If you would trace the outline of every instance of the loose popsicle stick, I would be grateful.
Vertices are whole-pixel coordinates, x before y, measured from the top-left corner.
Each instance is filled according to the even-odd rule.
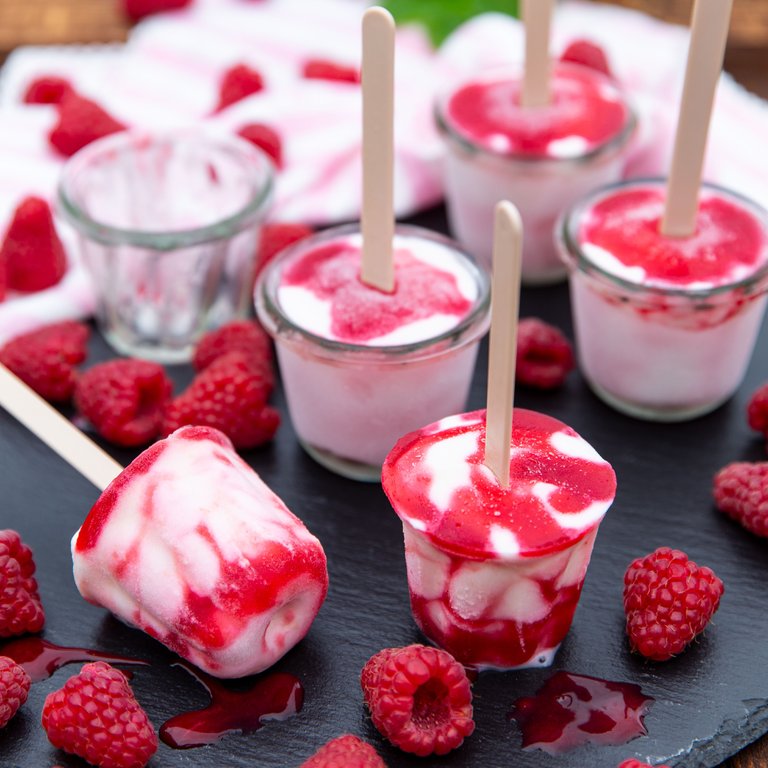
[[[694,7],[686,72],[667,191],[665,211],[661,227],[661,234],[672,237],[686,237],[694,233],[705,152],[715,95],[723,61],[733,0],[697,0]]]
[[[555,0],[523,0],[522,14],[525,30],[525,57],[521,98],[521,105],[525,108],[546,106],[550,101],[550,32]]]
[[[102,490],[123,470],[122,466],[118,463],[4,366],[0,363],[0,405],[98,488]]]
[[[523,227],[519,212],[513,204],[507,201],[502,201],[496,205],[494,227],[491,322],[489,342],[489,357],[484,464],[492,471],[503,488],[509,487],[510,440],[512,427],[521,272]]]
[[[366,284],[386,292],[394,291],[393,241],[395,222],[393,207],[394,185],[394,53],[395,25],[391,14],[383,8],[373,6],[364,13],[362,25],[363,52],[362,57],[362,90],[363,112],[362,142],[363,164],[363,187],[361,221],[363,241],[361,280]]]

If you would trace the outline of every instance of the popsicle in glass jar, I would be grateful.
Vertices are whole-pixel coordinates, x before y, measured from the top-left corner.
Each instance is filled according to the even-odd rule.
[[[522,106],[523,71],[513,69],[495,70],[480,74],[456,86],[438,100],[435,111],[437,126],[448,147],[443,170],[451,234],[482,262],[490,265],[494,206],[501,199],[511,200],[519,209],[525,225],[522,279],[527,284],[552,283],[566,276],[553,242],[552,230],[561,213],[593,188],[621,179],[625,152],[637,126],[634,112],[618,84],[602,73],[580,65],[562,62],[552,65],[549,103],[533,107]]]
[[[260,321],[275,339],[277,355],[292,422],[302,446],[320,463],[342,475],[363,480],[378,480],[384,458],[400,436],[431,419],[465,408],[479,342],[489,325],[489,277],[458,246],[440,235],[413,227],[398,226],[393,242],[396,285],[391,294],[364,284],[359,277],[362,237],[357,225],[326,230],[285,250],[265,271],[257,285],[256,306]]]
[[[671,421],[689,419],[712,410],[732,396],[745,376],[765,310],[768,285],[768,213],[753,202],[730,191],[706,183],[701,187],[694,233],[686,237],[669,237],[660,232],[667,192],[665,179],[630,181],[596,191],[567,212],[558,228],[559,251],[570,272],[571,299],[581,371],[596,394],[619,410],[642,418]]]

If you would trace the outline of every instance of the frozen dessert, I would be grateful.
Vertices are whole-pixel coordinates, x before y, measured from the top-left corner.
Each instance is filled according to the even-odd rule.
[[[400,436],[425,422],[464,408],[475,361],[478,341],[488,328],[489,288],[487,275],[451,241],[425,230],[399,226],[394,240],[395,290],[389,294],[364,284],[359,277],[362,241],[359,229],[353,226],[330,229],[291,247],[268,266],[256,288],[256,304],[260,320],[276,340],[277,356],[293,425],[302,444],[313,457],[336,472],[358,479],[378,480],[384,458]]]
[[[446,199],[451,227],[456,238],[479,259],[489,265],[491,260],[494,207],[499,200],[508,199],[519,208],[525,228],[522,276],[526,283],[552,282],[566,275],[553,243],[553,228],[560,213],[595,187],[620,179],[624,150],[634,130],[635,118],[617,84],[598,70],[562,62],[554,65],[551,81],[551,103],[544,107],[524,108],[520,105],[521,75],[513,70],[493,71],[459,85],[438,102],[436,113],[437,124],[448,146],[445,168]]]
[[[510,485],[503,489],[492,472],[484,465],[485,411],[479,411],[448,417],[403,437],[386,459],[382,473],[382,485],[394,509],[403,522],[407,572],[414,620],[427,637],[466,665],[497,668],[549,666],[573,619],[598,527],[616,494],[615,472],[582,437],[558,420],[532,411],[515,408],[511,438]]]
[[[611,405],[632,415],[658,420],[683,420],[712,410],[733,394],[745,375],[765,309],[768,274],[768,214],[752,202],[729,191],[709,185],[702,186],[694,235],[679,238],[667,237],[659,232],[665,204],[666,186],[662,179],[630,182],[598,190],[575,206],[564,218],[558,230],[562,256],[571,273],[571,292],[577,342],[582,371],[595,392]]]
[[[75,582],[87,601],[104,607],[129,624],[137,626],[198,667],[217,677],[232,678],[258,673],[273,664],[305,636],[325,597],[328,584],[325,554],[319,542],[237,454],[224,434],[207,427],[183,427],[145,451],[108,486],[91,510],[72,542]]]

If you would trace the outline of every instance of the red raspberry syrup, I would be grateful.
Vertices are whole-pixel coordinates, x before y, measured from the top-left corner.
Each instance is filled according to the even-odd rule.
[[[321,302],[330,303],[330,327],[327,334],[330,338],[351,343],[365,343],[393,332],[402,327],[438,315],[453,316],[457,325],[470,311],[473,303],[460,289],[456,276],[446,269],[439,268],[418,258],[407,248],[395,248],[396,285],[394,292],[389,294],[366,285],[360,279],[360,247],[353,242],[339,239],[317,247],[290,263],[283,272],[281,288],[300,287],[310,292]],[[307,329],[321,336],[326,334],[313,326]],[[299,318],[292,318],[299,325],[303,324]]]
[[[605,268],[629,279],[670,286],[685,286],[696,283],[706,286],[716,286],[739,280],[755,272],[768,259],[768,249],[762,223],[748,210],[734,202],[709,191],[702,192],[696,219],[695,231],[690,237],[678,238],[665,237],[661,233],[661,223],[664,211],[666,188],[657,186],[641,186],[617,191],[601,199],[582,216],[578,236],[579,243],[586,254],[602,263],[608,258]],[[636,272],[625,274],[625,268]]]
[[[560,64],[555,67],[551,84],[551,101],[549,106],[525,109],[520,106],[521,80],[501,74],[466,84],[451,95],[446,106],[446,119],[451,129],[474,144],[501,155],[524,155],[534,157],[572,157],[587,154],[620,134],[628,122],[630,113],[620,92],[608,77],[590,68],[567,64]]]
[[[228,734],[236,732],[250,733],[259,729],[268,721],[288,719],[302,710],[304,696],[304,689],[299,679],[287,673],[270,673],[251,680],[245,688],[236,688],[234,683],[226,686],[220,681],[184,662],[178,662],[177,666],[181,666],[203,685],[211,696],[211,703],[203,709],[184,713],[169,719],[160,727],[160,739],[169,746],[178,749],[184,749],[202,746],[216,742]]]
[[[47,679],[63,666],[72,663],[103,661],[112,664],[148,665],[147,661],[76,647],[66,647],[56,645],[36,636],[30,636],[9,642],[0,647],[0,655],[9,657],[25,669],[33,683]]]
[[[534,696],[521,698],[516,701],[509,717],[518,723],[522,734],[522,746],[524,750],[539,749],[552,755],[559,755],[588,743],[611,746],[621,745],[647,733],[643,720],[653,701],[651,697],[644,695],[639,685],[603,680],[558,670]]]

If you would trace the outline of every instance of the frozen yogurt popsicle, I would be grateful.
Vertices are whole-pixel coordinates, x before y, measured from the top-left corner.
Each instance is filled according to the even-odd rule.
[[[400,436],[431,419],[464,409],[479,341],[488,328],[489,278],[453,242],[428,231],[399,226],[393,241],[395,288],[391,294],[362,283],[359,266],[362,238],[356,226],[328,230],[293,246],[268,267],[257,287],[256,302],[259,318],[276,340],[276,348],[291,418],[299,439],[311,455],[334,470],[359,479],[378,479],[385,456]]]
[[[559,230],[561,253],[571,272],[571,293],[581,369],[595,392],[610,404],[633,415],[658,420],[680,420],[711,411],[734,393],[745,375],[765,309],[768,280],[768,213],[740,195],[706,184],[700,192],[694,233],[686,237],[670,237],[660,233],[668,186],[661,180],[644,180],[600,189],[574,207],[564,218]]]
[[[548,666],[570,626],[586,573],[598,526],[615,497],[616,481],[613,470],[582,437],[558,420],[532,411],[515,408],[511,440],[510,485],[505,490],[483,462],[485,435],[485,411],[477,411],[446,418],[403,437],[388,456],[382,472],[383,489],[403,523],[407,572],[414,619],[426,636],[465,664],[481,667],[504,668]]]
[[[325,597],[329,583],[323,547],[249,466],[239,458],[228,439],[216,429],[186,426],[146,450],[111,483],[96,502],[72,542],[75,581],[84,599],[106,608],[126,622],[140,628],[195,665],[217,677],[232,678],[258,673],[273,664],[305,636]]]
[[[525,227],[522,276],[526,283],[550,282],[565,276],[554,245],[552,231],[560,213],[594,187],[619,179],[623,163],[623,152],[632,134],[636,121],[624,95],[615,83],[597,70],[569,63],[558,63],[552,70],[550,103],[540,107],[521,106],[522,77],[518,72],[508,70],[488,72],[459,85],[438,102],[436,113],[437,124],[449,148],[445,166],[446,199],[453,235],[479,259],[490,265],[494,206],[499,200],[508,199],[519,208]]]

